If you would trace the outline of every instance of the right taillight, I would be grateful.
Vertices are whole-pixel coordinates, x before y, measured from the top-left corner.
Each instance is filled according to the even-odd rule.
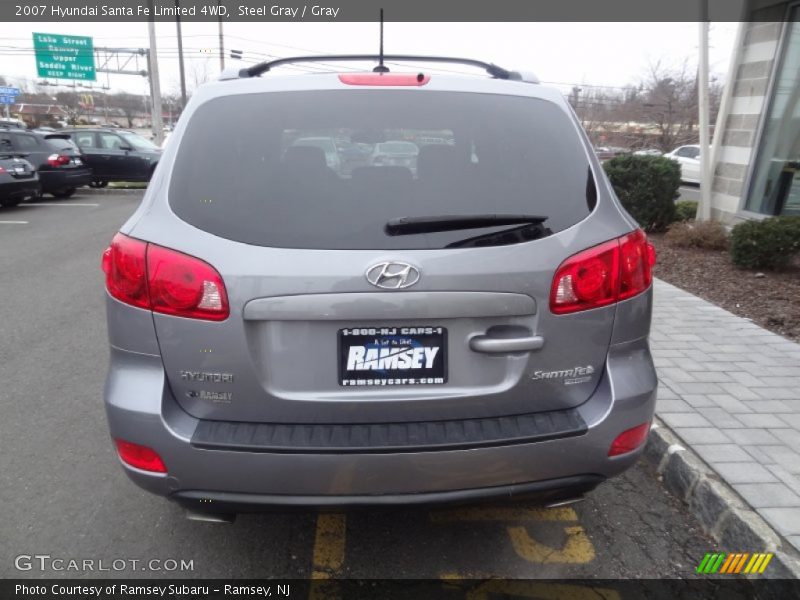
[[[160,313],[189,318],[221,321],[229,317],[229,306],[225,286],[219,273],[209,264],[197,258],[166,248],[117,234],[108,249],[103,253],[102,266],[106,276],[106,286],[110,295],[125,303]]]
[[[636,295],[646,290],[652,282],[652,267],[655,263],[655,252],[640,229],[624,236],[598,245],[578,253],[565,260],[558,268],[554,277],[550,295],[550,310],[555,314],[566,314],[605,306]]]

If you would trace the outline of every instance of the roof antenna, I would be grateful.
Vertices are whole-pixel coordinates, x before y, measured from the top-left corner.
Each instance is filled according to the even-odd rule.
[[[384,73],[389,72],[389,68],[384,65],[383,57],[384,53],[383,48],[383,27],[384,21],[383,10],[381,7],[380,12],[380,35],[379,58],[379,64],[373,68],[373,72],[380,73]]]

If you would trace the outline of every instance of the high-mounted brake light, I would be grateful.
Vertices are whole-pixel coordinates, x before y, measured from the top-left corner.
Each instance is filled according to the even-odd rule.
[[[225,286],[220,275],[211,265],[197,258],[166,248],[117,234],[108,249],[103,253],[102,268],[106,275],[106,286],[110,295],[125,303],[160,313],[189,318],[219,321],[226,319],[230,312]]]
[[[655,251],[640,229],[624,236],[598,245],[578,253],[565,260],[557,270],[552,284],[550,296],[550,310],[555,314],[566,314],[605,306],[637,295],[648,289],[652,281],[652,268],[655,263]]]
[[[647,422],[625,431],[618,435],[612,443],[607,456],[615,456],[632,452],[644,444],[648,435],[651,423]]]
[[[340,74],[339,79],[342,83],[350,85],[379,86],[423,86],[429,82],[431,76],[421,73],[416,74],[394,73],[354,73],[350,74]]]
[[[126,464],[135,468],[150,472],[163,473],[167,473],[166,467],[160,456],[151,448],[116,438],[115,442],[120,459]]]

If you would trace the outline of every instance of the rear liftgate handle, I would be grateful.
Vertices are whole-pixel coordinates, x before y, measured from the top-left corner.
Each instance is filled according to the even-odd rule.
[[[539,350],[544,346],[544,338],[540,336],[532,336],[509,338],[503,338],[486,335],[479,335],[469,339],[469,346],[472,351],[494,354],[504,353],[527,352]]]

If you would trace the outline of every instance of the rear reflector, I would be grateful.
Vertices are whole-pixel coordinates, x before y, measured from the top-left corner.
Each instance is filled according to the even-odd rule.
[[[612,443],[607,456],[615,456],[628,453],[640,447],[646,441],[650,427],[650,423],[648,422],[627,430],[620,434]]]
[[[127,465],[146,471],[160,473],[166,473],[167,469],[159,455],[155,451],[148,447],[117,439],[115,442],[120,459]]]
[[[550,310],[555,314],[566,314],[605,306],[634,296],[648,289],[652,281],[652,267],[655,263],[655,251],[647,241],[644,233],[639,229],[622,237],[598,245],[571,256],[560,265],[556,272],[551,289],[550,300]]]
[[[355,73],[351,74],[340,74],[339,78],[342,83],[350,85],[379,86],[421,86],[427,84],[430,79],[430,75],[426,75],[422,73],[414,74],[370,73]]]
[[[108,249],[103,253],[102,268],[106,275],[106,286],[110,295],[125,303],[160,313],[189,318],[219,321],[226,319],[230,313],[225,286],[219,273],[209,264],[197,258],[166,248],[117,234]]]

